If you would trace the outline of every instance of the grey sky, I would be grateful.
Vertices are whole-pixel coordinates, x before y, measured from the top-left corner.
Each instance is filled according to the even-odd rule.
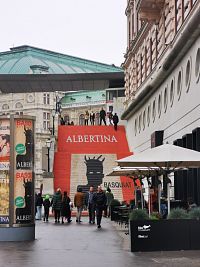
[[[1,2],[1,14],[0,18],[1,32],[0,52],[9,50],[11,46],[29,45],[84,58],[110,64],[120,65],[124,60],[123,56],[126,48],[126,20],[125,11],[127,0],[59,0],[55,1],[51,0],[7,0]]]

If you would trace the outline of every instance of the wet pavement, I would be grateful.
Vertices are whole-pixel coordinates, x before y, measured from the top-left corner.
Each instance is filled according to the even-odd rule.
[[[73,217],[73,222],[70,224],[54,224],[52,218],[49,223],[37,222],[36,229],[36,240],[31,242],[0,242],[0,267],[6,267],[4,266],[15,267],[25,266],[30,267],[59,267],[63,266],[72,267],[127,267],[136,267],[167,266],[180,267],[200,266],[200,251],[161,252],[141,253],[131,253],[129,250],[129,236],[125,235],[125,231],[118,227],[108,219],[103,219],[102,225],[102,229],[97,229],[95,225],[88,225],[88,218],[83,218],[83,222],[80,224],[75,223]]]

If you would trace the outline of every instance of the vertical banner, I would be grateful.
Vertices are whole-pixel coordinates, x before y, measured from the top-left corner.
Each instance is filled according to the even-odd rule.
[[[14,121],[14,223],[19,224],[27,224],[34,223],[34,120],[30,119],[22,118],[15,118]]]
[[[0,224],[9,224],[9,179],[10,159],[10,121],[11,120],[2,118],[1,120],[0,118]]]

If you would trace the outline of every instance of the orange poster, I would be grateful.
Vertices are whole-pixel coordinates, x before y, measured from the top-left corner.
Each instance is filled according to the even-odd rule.
[[[33,121],[28,119],[15,119],[14,128],[14,206],[15,204],[14,213],[15,211],[14,218],[14,223],[19,224],[25,224],[34,222],[33,209],[33,199],[34,185],[33,181],[34,153],[34,132]]]

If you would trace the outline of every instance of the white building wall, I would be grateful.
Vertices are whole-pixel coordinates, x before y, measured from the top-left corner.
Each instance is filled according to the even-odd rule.
[[[151,134],[155,131],[164,130],[164,143],[168,142],[170,143],[186,134],[191,133],[193,129],[200,126],[200,75],[200,51],[199,54],[199,58],[197,58],[197,53],[200,49],[200,37],[199,37],[174,70],[150,98],[135,114],[128,119],[127,126],[127,136],[130,148],[131,151],[138,152],[144,151],[151,146]],[[186,86],[186,68],[189,59],[191,63],[191,75],[188,89]],[[181,94],[177,94],[177,87],[179,71],[182,71]],[[174,78],[174,97],[173,104],[170,100],[170,85],[173,78]],[[168,98],[166,111],[164,107],[164,100],[165,88],[167,88],[167,94]],[[161,95],[161,112],[159,117],[158,110],[158,103],[159,95]],[[156,110],[155,121],[153,121],[152,114],[154,99]],[[151,107],[149,126],[147,120],[148,106]],[[146,113],[145,119],[143,125],[143,118],[144,110]],[[141,127],[139,127],[139,119],[141,122]],[[137,124],[135,128],[135,123]]]

